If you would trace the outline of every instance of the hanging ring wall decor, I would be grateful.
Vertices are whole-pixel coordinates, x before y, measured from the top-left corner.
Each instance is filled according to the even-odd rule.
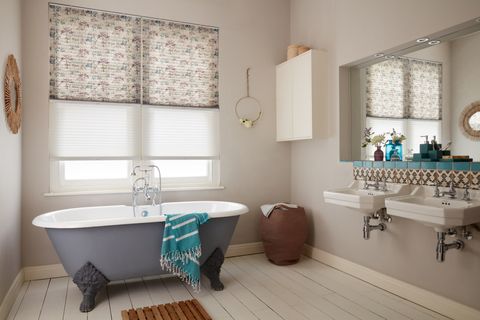
[[[246,77],[247,95],[243,97],[238,100],[235,106],[235,113],[239,121],[244,127],[249,128],[253,127],[257,121],[261,118],[262,114],[262,109],[259,101],[255,98],[250,96],[250,88],[249,82],[250,72],[250,68],[247,68],[246,73]],[[245,117],[241,116],[239,112],[240,106],[241,106],[248,102],[252,103],[257,107],[258,111],[258,116],[254,119],[249,119]]]
[[[22,88],[18,66],[15,59],[13,55],[9,55],[5,71],[4,88],[4,100],[5,110],[7,122],[13,134],[17,134],[21,126],[22,110]],[[12,85],[15,91],[15,102],[13,103],[13,98],[12,93],[10,89]]]

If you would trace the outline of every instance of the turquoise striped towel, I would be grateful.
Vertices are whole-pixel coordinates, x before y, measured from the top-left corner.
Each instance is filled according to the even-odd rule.
[[[180,279],[191,285],[197,293],[200,289],[200,270],[199,259],[201,255],[201,244],[199,234],[199,226],[208,220],[208,213],[192,213],[190,214],[184,214],[166,215],[160,262],[162,269],[166,270],[180,277]]]

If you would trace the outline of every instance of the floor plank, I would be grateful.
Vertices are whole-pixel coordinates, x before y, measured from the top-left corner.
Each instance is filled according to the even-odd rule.
[[[11,309],[7,318],[7,320],[14,320],[17,313],[24,298],[28,288],[30,284],[30,282],[24,282],[19,292]]]
[[[211,290],[209,280],[202,276],[202,290],[196,293],[192,288],[175,277],[149,277],[111,283],[98,294],[96,308],[87,314],[79,311],[82,295],[76,285],[68,277],[27,282],[23,284],[7,319],[14,320],[121,320],[121,310],[155,305],[197,298],[213,319],[230,320],[382,320],[449,320],[442,315],[394,295],[370,284],[312,259],[302,258],[300,262],[294,265],[280,267],[270,263],[262,254],[225,259],[220,277],[226,288],[222,291]]]
[[[303,264],[312,267],[311,269],[317,273],[331,279],[335,283],[331,284],[335,287],[336,292],[348,290],[352,288],[360,293],[369,297],[369,299],[395,311],[399,314],[411,319],[427,319],[425,320],[437,319],[448,320],[448,318],[441,315],[390,293],[363,281],[311,259],[303,259]],[[371,296],[370,292],[376,293]],[[396,302],[393,303],[389,302],[392,300]]]
[[[105,288],[99,292],[96,298],[96,306],[92,311],[88,313],[88,320],[100,320],[111,319],[111,315],[110,306],[107,294],[107,289]]]
[[[326,300],[320,295],[313,294],[309,292],[297,282],[290,281],[285,277],[278,277],[272,272],[269,264],[265,259],[265,264],[258,268],[259,260],[255,265],[250,257],[245,259],[231,259],[235,264],[241,268],[243,267],[245,272],[250,274],[265,285],[274,289],[275,291],[288,293],[288,295],[285,294],[285,299],[292,301],[294,296],[296,303],[292,306],[310,319],[335,319],[356,320],[357,318],[348,312]]]
[[[63,278],[57,278],[51,279],[39,319],[41,320],[62,319],[64,312],[65,308],[65,304],[69,279],[65,277]]]
[[[223,269],[221,276],[222,281],[225,285],[225,290],[229,292],[239,300],[243,304],[254,314],[260,319],[277,320],[283,319],[276,313],[266,305],[232,276],[229,272]]]
[[[87,320],[87,313],[80,312],[80,304],[83,299],[83,296],[81,292],[78,287],[74,284],[72,279],[69,278],[66,298],[64,315],[63,320]]]
[[[359,279],[349,278],[344,279],[348,282],[340,281],[322,272],[321,268],[326,266],[317,262],[320,266],[307,264],[303,259],[299,264],[292,266],[292,270],[296,271],[315,282],[333,291],[337,294],[344,297],[357,304],[387,319],[404,320],[413,319],[406,316],[397,310],[391,308],[391,306],[387,304],[387,305],[374,299],[365,292],[370,288],[368,283],[363,285],[359,283],[355,287],[355,281]],[[385,294],[389,294],[386,291]]]
[[[258,281],[252,279],[249,274],[244,272],[229,260],[227,260],[223,266],[232,276],[240,282],[264,303],[268,306],[284,319],[289,320],[303,320],[308,319],[296,310],[290,305],[288,300],[285,300],[279,292],[266,287]]]
[[[255,320],[260,318],[257,317],[228,290],[219,291],[215,291],[209,288],[210,282],[204,277],[205,281],[203,281],[204,285],[202,289],[210,293],[234,319],[249,320]]]
[[[163,282],[161,278],[158,278],[154,279],[144,279],[147,289],[152,300],[154,305],[163,304],[174,302],[173,298],[171,296],[168,291]]]
[[[153,302],[144,283],[143,279],[133,279],[125,281],[127,289],[132,305],[134,309],[146,307],[153,305]]]
[[[174,301],[190,300],[192,297],[191,293],[183,285],[181,281],[181,280],[176,277],[172,276],[173,277],[168,277],[162,278],[164,284],[167,290]]]
[[[129,295],[124,280],[119,282],[112,283],[107,286],[107,294],[109,301],[110,308],[112,320],[122,320],[121,315],[122,310],[132,309],[132,303]]]
[[[186,291],[187,290],[192,297],[198,300],[213,319],[218,319],[233,320],[233,318],[213,296],[205,289],[205,280],[203,283],[200,292],[195,292],[188,284],[183,284]]]
[[[18,311],[14,319],[21,320],[38,320],[42,309],[43,304],[50,280],[41,280],[31,281],[29,286],[21,303]]]

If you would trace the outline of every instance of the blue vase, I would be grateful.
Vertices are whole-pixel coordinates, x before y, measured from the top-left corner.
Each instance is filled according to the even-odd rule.
[[[394,152],[394,150],[397,150],[397,153],[400,159],[400,161],[402,160],[403,148],[401,142],[397,141],[394,143],[393,144],[392,140],[388,140],[386,146],[385,159],[386,161],[390,161],[391,160],[391,156]]]

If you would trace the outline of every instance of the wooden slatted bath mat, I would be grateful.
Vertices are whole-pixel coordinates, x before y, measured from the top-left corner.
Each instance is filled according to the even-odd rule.
[[[189,300],[166,304],[135,309],[125,310],[121,311],[122,320],[212,320],[212,319],[201,305],[196,299]]]

